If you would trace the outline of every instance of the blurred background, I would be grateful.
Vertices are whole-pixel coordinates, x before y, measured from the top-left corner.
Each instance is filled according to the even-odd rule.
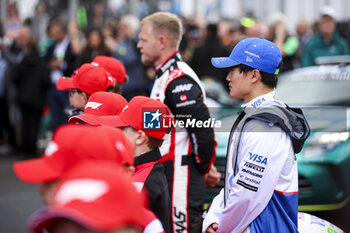
[[[180,16],[184,27],[180,50],[183,57],[198,75],[206,89],[210,100],[207,104],[216,108],[211,114],[224,121],[228,117],[228,124],[232,124],[232,109],[240,107],[240,101],[228,97],[226,79],[227,71],[211,68],[210,57],[228,56],[237,42],[246,37],[263,37],[275,42],[282,51],[284,65],[280,72],[279,97],[291,105],[308,106],[307,115],[310,120],[325,116],[312,123],[323,123],[322,127],[316,124],[312,127],[313,133],[304,150],[298,155],[299,167],[300,204],[299,211],[306,211],[326,219],[346,231],[350,231],[348,217],[350,213],[349,197],[350,189],[350,151],[349,124],[344,123],[347,127],[338,130],[328,129],[341,120],[350,120],[350,66],[349,48],[350,44],[350,1],[344,0],[137,0],[0,0],[0,209],[0,232],[12,233],[25,232],[26,218],[42,204],[34,186],[22,183],[14,176],[11,164],[15,161],[40,156],[56,128],[65,123],[69,97],[67,92],[56,91],[55,84],[60,76],[70,76],[75,69],[98,55],[114,56],[123,63],[130,80],[123,87],[122,95],[128,100],[137,95],[148,96],[152,87],[154,72],[153,67],[143,67],[136,47],[141,18],[156,11],[169,11]],[[223,174],[227,138],[227,134],[217,133],[219,145],[216,165]],[[222,185],[222,181],[217,188],[208,190],[208,203]],[[340,110],[329,115],[324,113],[323,108]]]

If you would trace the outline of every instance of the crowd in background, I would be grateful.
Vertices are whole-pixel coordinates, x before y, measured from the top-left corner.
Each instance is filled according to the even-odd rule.
[[[31,156],[38,155],[36,137],[46,138],[45,132],[52,132],[60,125],[64,124],[66,119],[60,117],[69,104],[67,92],[57,90],[55,84],[61,76],[71,76],[75,69],[85,63],[91,62],[97,55],[112,56],[124,63],[129,80],[123,87],[123,96],[128,100],[137,95],[149,96],[153,81],[154,73],[154,67],[146,67],[141,63],[140,54],[136,47],[140,23],[140,19],[124,10],[122,14],[107,16],[103,14],[103,5],[97,4],[93,9],[93,16],[84,18],[81,13],[76,19],[69,20],[50,13],[45,2],[40,1],[35,9],[35,16],[29,19],[20,19],[16,3],[8,4],[6,24],[0,30],[0,106],[2,110],[0,122],[0,140],[1,148],[0,153],[16,153],[22,156]],[[281,13],[272,13],[263,20],[256,19],[253,14],[248,14],[244,17],[235,21],[229,20],[222,20],[216,23],[211,23],[200,17],[186,18],[182,17],[184,28],[183,37],[180,47],[180,52],[184,58],[202,80],[210,79],[222,84],[227,87],[225,79],[227,71],[214,69],[209,62],[211,57],[228,56],[233,47],[242,39],[246,37],[263,37],[276,43],[281,49],[283,56],[283,72],[303,66],[315,65],[314,58],[320,55],[325,56],[322,51],[318,54],[312,54],[317,51],[317,47],[325,38],[326,44],[333,43],[334,47],[331,55],[344,55],[349,54],[350,39],[350,22],[335,24],[336,20],[334,9],[325,7],[321,19],[316,22],[308,22],[301,19],[297,25],[295,35],[287,31],[287,18]]]

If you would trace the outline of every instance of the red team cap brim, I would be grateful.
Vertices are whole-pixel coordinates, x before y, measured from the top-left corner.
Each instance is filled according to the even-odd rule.
[[[47,147],[42,157],[14,163],[13,168],[16,175],[23,181],[29,183],[43,183],[59,179],[70,169],[83,161],[91,160],[95,161],[104,160],[110,161],[121,166],[134,164],[134,149],[132,144],[120,129],[105,127],[97,127],[86,125],[76,125],[70,124],[60,127],[55,133],[52,140]]]
[[[62,91],[66,90],[70,90],[76,88],[74,84],[73,83],[73,79],[69,77],[62,77],[57,81],[56,86],[56,87],[58,90],[62,90]]]
[[[119,229],[130,225],[142,227],[143,223],[144,207],[144,201],[145,197],[137,192],[130,179],[121,168],[112,163],[104,161],[95,162],[91,161],[87,161],[79,164],[66,173],[58,185],[51,202],[48,207],[32,215],[29,221],[29,229],[33,232],[40,232],[44,229],[51,231],[55,221],[61,218],[65,218],[76,222],[88,228],[99,231],[107,231]],[[85,192],[90,189],[90,193]]]
[[[80,122],[82,122],[86,123],[90,125],[96,126],[100,124],[99,116],[91,114],[87,114],[83,113],[84,114],[78,114],[80,115],[73,116],[69,118],[68,123],[72,124],[76,124]]]
[[[84,122],[91,125],[100,125],[100,117],[105,116],[114,116],[119,115],[124,108],[128,103],[123,96],[115,93],[109,92],[97,92],[92,94],[87,103],[84,110],[84,113],[79,115],[73,116],[69,119],[69,123],[74,123]]]
[[[104,116],[100,117],[100,124],[104,126],[116,127],[119,128],[129,126],[129,124],[121,119],[119,116]]]
[[[68,90],[76,88],[90,95],[96,92],[102,91],[106,91],[107,87],[114,87],[113,79],[108,71],[103,68],[89,63],[85,63],[73,72],[71,78],[61,77],[56,84],[56,88],[59,90]]]
[[[55,169],[45,162],[45,160],[41,158],[35,158],[37,159],[33,159],[25,161],[16,162],[13,167],[15,173],[19,179],[27,183],[33,183],[33,184],[50,182],[51,181],[56,179],[60,176],[61,172],[55,170]]]
[[[166,105],[158,100],[152,99],[148,97],[142,96],[137,96],[132,98],[128,104],[119,115],[120,116],[102,117],[100,119],[101,125],[116,127],[122,127],[129,126],[137,130],[142,130],[149,136],[159,139],[163,139],[165,135],[168,130],[168,128],[161,127],[160,129],[145,129],[143,124],[144,119],[143,119],[145,111],[160,111],[164,117],[164,113],[170,121],[174,121],[170,111]]]

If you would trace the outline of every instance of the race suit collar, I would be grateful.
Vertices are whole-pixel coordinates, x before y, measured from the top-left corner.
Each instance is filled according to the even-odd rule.
[[[268,93],[257,97],[253,99],[247,103],[242,104],[241,106],[243,109],[250,108],[258,108],[263,105],[264,105],[264,102],[268,102],[269,101],[274,100],[275,92],[276,91],[272,91]]]
[[[156,67],[156,72],[155,70],[156,75],[155,78],[157,78],[159,77],[175,63],[178,61],[182,60],[181,55],[177,52],[179,51],[175,51],[172,55],[167,58],[165,62],[160,66]]]
[[[142,154],[142,155],[135,157],[135,161],[134,164],[135,166],[146,163],[150,162],[157,161],[161,158],[161,156],[160,152],[158,148],[157,148]]]

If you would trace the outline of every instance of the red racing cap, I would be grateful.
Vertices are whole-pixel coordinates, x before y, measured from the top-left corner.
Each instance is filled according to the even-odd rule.
[[[96,162],[90,161],[85,161],[70,170],[60,181],[49,206],[36,212],[30,217],[28,226],[30,231],[36,233],[43,232],[44,229],[51,232],[55,222],[59,219],[68,219],[94,231],[106,231],[117,230],[124,227],[131,226],[142,228],[144,215],[144,196],[138,193],[131,182],[131,178],[125,174],[121,168],[115,164],[108,161],[100,161]]]
[[[105,70],[105,69],[95,65],[88,63],[86,63],[77,69],[76,69],[71,77],[61,77],[56,84],[56,88],[59,90],[70,90],[76,88],[90,95],[96,92],[101,91],[106,91],[109,86],[114,86],[113,78],[112,78],[110,73]]]
[[[84,113],[70,117],[68,122],[74,124],[82,121],[88,124],[93,125],[98,125],[100,124],[99,120],[100,116],[119,115],[124,108],[128,103],[123,96],[115,93],[109,92],[96,92],[90,96],[84,110]]]
[[[126,71],[124,65],[117,59],[113,57],[105,56],[97,56],[93,59],[92,63],[95,63],[102,67],[109,72],[112,76],[119,84],[123,84],[125,83],[126,75]]]
[[[25,161],[15,162],[13,166],[14,171],[18,178],[27,183],[45,183],[59,179],[70,169],[82,161],[91,160],[95,161],[102,160],[108,160],[120,166],[125,165],[133,165],[134,161],[134,150],[132,145],[128,138],[123,134],[122,130],[113,128],[101,127],[97,127],[86,125],[76,125],[71,124],[60,127],[55,133],[52,140],[47,147],[42,157],[31,159]]]
[[[165,104],[158,100],[143,96],[137,96],[132,98],[129,103],[125,107],[119,116],[108,116],[100,117],[100,122],[102,125],[116,127],[124,127],[129,126],[137,130],[142,130],[148,135],[155,138],[159,139],[163,139],[168,130],[173,126],[174,119],[170,110]]]

